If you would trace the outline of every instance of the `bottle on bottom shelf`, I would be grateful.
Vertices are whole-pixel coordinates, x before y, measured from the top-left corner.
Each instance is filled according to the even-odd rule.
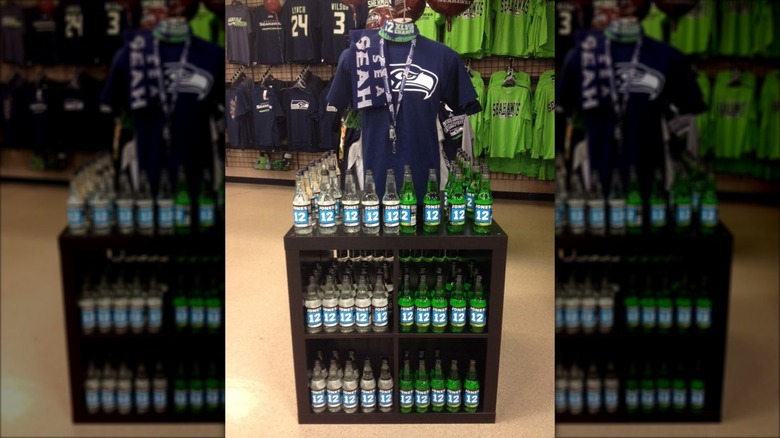
[[[391,412],[393,405],[393,383],[390,373],[389,360],[383,357],[380,371],[379,380],[375,379],[370,358],[365,358],[362,376],[356,364],[354,352],[349,352],[342,368],[338,352],[334,350],[331,355],[329,366],[326,371],[323,367],[322,352],[318,351],[313,368],[310,372],[310,379],[309,384],[311,409],[315,413],[321,413],[327,411],[331,413],[343,412],[347,414],[380,412]]]

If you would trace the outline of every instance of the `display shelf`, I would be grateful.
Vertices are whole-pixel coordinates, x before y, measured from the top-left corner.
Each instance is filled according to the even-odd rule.
[[[171,412],[161,413],[160,414],[154,413],[136,414],[138,413],[123,414],[113,413],[109,414],[105,413],[100,413],[90,414],[85,412],[74,417],[74,422],[87,423],[112,423],[116,424],[127,423],[224,423],[225,419],[224,412],[212,413],[202,413],[198,414],[186,413],[179,414]]]
[[[501,227],[494,222],[491,233],[485,235],[473,234],[469,225],[461,235],[448,235],[443,225],[437,235],[422,234],[420,226],[416,234],[366,235],[360,233],[350,235],[339,229],[334,235],[321,235],[315,231],[310,236],[296,235],[292,227],[284,236],[286,259],[298,418],[300,424],[325,423],[486,423],[495,422],[496,403],[507,246],[508,237]],[[488,291],[488,328],[485,333],[400,333],[397,327],[398,308],[397,297],[400,280],[401,253],[410,250],[457,250],[458,254],[479,259],[480,266],[485,266],[485,281],[490,287]],[[395,289],[390,304],[390,327],[387,333],[320,333],[312,334],[306,333],[301,294],[305,289],[307,266],[313,262],[335,259],[342,250],[376,250],[392,258],[392,281]],[[316,349],[326,352],[332,350],[354,350],[357,358],[368,356],[375,362],[382,357],[389,357],[394,385],[394,410],[388,413],[313,413],[310,407],[307,373],[313,361]],[[403,351],[409,349],[413,371],[416,367],[417,351],[425,351],[428,368],[432,368],[434,349],[440,349],[446,374],[450,359],[458,359],[461,378],[465,377],[468,367],[468,359],[475,358],[480,382],[480,405],[476,413],[449,413],[403,414],[398,411],[398,380]],[[378,369],[374,363],[375,376]]]

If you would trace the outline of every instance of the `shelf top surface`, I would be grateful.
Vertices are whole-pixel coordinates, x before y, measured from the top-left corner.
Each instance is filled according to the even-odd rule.
[[[92,230],[84,234],[72,234],[67,226],[59,235],[60,245],[88,246],[106,246],[147,247],[151,246],[168,247],[173,247],[206,243],[210,245],[224,245],[224,228],[218,227],[204,233],[196,232],[188,234],[177,234],[163,235],[159,234],[145,235],[135,233],[123,234],[113,231],[107,234],[95,234]]]

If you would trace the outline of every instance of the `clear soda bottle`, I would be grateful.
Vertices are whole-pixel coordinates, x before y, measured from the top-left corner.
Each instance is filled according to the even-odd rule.
[[[394,171],[393,169],[387,169],[385,192],[382,199],[383,213],[383,231],[388,234],[394,234],[399,232],[400,228],[400,198],[396,189],[396,183]]]

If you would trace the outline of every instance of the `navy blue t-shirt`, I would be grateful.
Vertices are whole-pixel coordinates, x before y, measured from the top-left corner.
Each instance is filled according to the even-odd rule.
[[[386,169],[393,168],[396,175],[403,175],[403,165],[411,165],[418,200],[423,199],[426,189],[428,169],[440,170],[440,155],[436,124],[438,119],[440,101],[444,101],[457,113],[471,114],[481,110],[477,96],[466,69],[458,54],[444,44],[422,37],[418,37],[401,107],[398,114],[397,133],[397,153],[393,154],[389,136],[390,116],[387,106],[377,106],[360,109],[364,168],[373,170],[378,193],[381,198],[384,192]],[[353,100],[353,66],[348,51],[340,60],[327,100],[338,109],[346,108]],[[390,68],[389,78],[394,102],[398,102],[398,88],[411,43],[396,43],[386,42],[385,48]],[[370,36],[372,46],[378,43],[378,32],[374,30],[358,30],[351,33],[352,46],[364,36]]]
[[[357,24],[354,17],[352,8],[344,4],[339,0],[322,0],[320,3],[320,22],[322,38],[322,57],[325,63],[334,65],[338,63],[339,56],[348,46],[348,37],[351,30],[363,28],[367,17],[368,10],[365,3],[357,7],[356,12]]]
[[[62,0],[58,6],[56,15],[58,16],[62,57],[63,63],[76,64],[96,64],[99,60],[98,42],[102,40],[102,35],[98,31],[99,19],[95,2],[84,0]]]
[[[25,9],[26,21],[25,50],[29,62],[33,64],[50,65],[56,64],[60,61],[59,40],[58,22],[55,18],[54,14],[46,13],[36,7]]]
[[[283,14],[279,14],[278,19],[262,5],[251,9],[252,21],[251,29],[254,34],[254,47],[253,60],[260,64],[269,65],[277,65],[284,63],[284,46],[285,34],[282,29],[281,19]]]
[[[616,118],[609,92],[608,70],[590,61],[599,59],[604,42],[603,32],[593,31],[581,34],[577,45],[566,58],[556,92],[558,105],[566,113],[581,111],[585,118],[591,166],[598,169],[604,187],[608,187],[613,168],[620,164],[623,182],[627,182],[630,164],[636,164],[642,192],[648,192],[652,181],[654,169],[663,167],[663,144],[661,122],[663,115],[673,103],[683,114],[697,113],[706,109],[691,66],[683,54],[673,47],[650,38],[643,38],[639,59],[630,86],[630,96],[625,114],[623,133],[624,143],[622,159],[619,163],[615,139]],[[617,75],[616,86],[620,97],[630,69],[631,60],[635,47],[633,43],[612,43],[612,61]],[[591,64],[584,69],[596,73],[596,78],[587,82],[584,94],[583,51],[585,61]],[[599,74],[597,70],[604,70],[605,74]],[[595,44],[599,49],[590,49]]]
[[[254,130],[255,136],[254,147],[261,149],[276,149],[280,147],[281,141],[277,123],[279,118],[284,117],[280,99],[275,89],[256,85],[252,91],[252,106],[251,111],[253,115]]]
[[[319,114],[318,107],[319,107],[318,96],[307,90],[294,87],[283,90],[282,101],[287,123],[287,134],[288,146],[290,150],[309,151],[313,151],[317,142],[317,134],[315,128],[315,123]]]
[[[319,5],[317,0],[288,0],[284,5],[281,18],[284,34],[286,61],[292,63],[317,63],[321,61],[319,18]]]
[[[20,140],[25,147],[31,147],[35,150],[40,152],[61,150],[60,122],[62,118],[62,95],[61,90],[65,84],[44,78],[36,83],[26,83],[21,86],[20,101],[22,113],[20,121],[24,123],[26,135]]]
[[[330,82],[325,88],[320,95],[321,102],[320,105],[319,126],[320,132],[320,142],[319,147],[323,150],[333,150],[338,148],[339,144],[340,130],[340,126],[339,122],[341,113],[337,108],[327,102],[327,96],[332,84]]]
[[[130,9],[125,7],[123,3],[117,0],[107,0],[96,3],[96,15],[97,19],[96,26],[97,37],[98,59],[100,63],[106,64],[110,63],[115,53],[123,44],[123,37],[125,32],[132,27],[132,15]]]

